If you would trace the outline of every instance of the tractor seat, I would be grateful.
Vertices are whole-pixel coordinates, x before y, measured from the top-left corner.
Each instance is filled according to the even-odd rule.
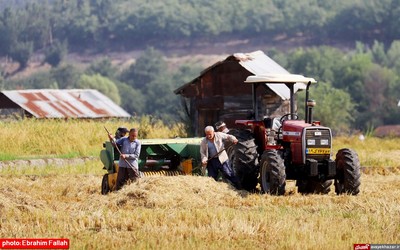
[[[280,119],[275,117],[276,118],[266,117],[263,120],[263,121],[265,128],[268,128],[274,131],[278,131],[281,126]]]

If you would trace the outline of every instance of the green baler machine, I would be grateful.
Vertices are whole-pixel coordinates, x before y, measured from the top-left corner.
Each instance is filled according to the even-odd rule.
[[[201,138],[176,138],[172,139],[145,139],[141,140],[141,152],[139,158],[139,171],[145,176],[157,175],[168,176],[185,174],[188,175],[201,173],[200,144]],[[102,185],[102,194],[106,194],[111,191],[115,190],[118,168],[119,153],[113,146],[111,142],[107,141],[103,145],[104,149],[100,153],[100,158],[107,173],[103,176]]]

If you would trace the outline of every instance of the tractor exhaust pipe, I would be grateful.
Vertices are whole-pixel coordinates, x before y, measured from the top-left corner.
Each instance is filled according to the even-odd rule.
[[[307,103],[307,111],[308,117],[306,119],[306,123],[310,123],[311,125],[313,122],[313,116],[312,112],[313,108],[316,104],[317,103],[313,100],[308,100]]]
[[[308,119],[309,117],[309,113],[308,115],[309,110],[308,106],[309,94],[309,88],[311,84],[311,82],[308,82],[306,89],[305,104],[305,121],[306,123],[310,123]]]

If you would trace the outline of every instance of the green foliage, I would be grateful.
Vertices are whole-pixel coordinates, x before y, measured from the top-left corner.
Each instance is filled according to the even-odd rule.
[[[150,47],[137,59],[136,63],[131,65],[127,70],[123,72],[120,78],[122,82],[126,82],[130,86],[138,93],[145,97],[144,99],[141,98],[136,100],[143,100],[144,105],[141,111],[145,114],[152,114],[161,118],[168,122],[171,122],[177,118],[177,113],[181,108],[179,101],[179,97],[172,92],[176,86],[172,80],[172,74],[168,71],[167,63],[164,59],[163,55],[161,52]],[[138,109],[133,107],[131,108]]]
[[[397,104],[400,94],[400,88],[396,71],[396,61],[393,56],[385,52],[383,43],[375,42],[371,48],[361,42],[357,42],[355,51],[345,54],[336,49],[325,47],[302,49],[298,49],[288,53],[287,59],[287,63],[289,71],[315,77],[317,80],[330,83],[335,89],[339,89],[348,93],[355,108],[355,112],[352,113],[353,118],[353,122],[352,126],[357,129],[365,130],[369,127],[375,127],[387,123],[399,123],[398,115],[399,111]],[[332,106],[331,108],[333,113],[339,113],[343,112],[341,106]],[[395,41],[390,47],[395,56],[397,43]],[[385,67],[385,65],[393,67],[393,69]]]
[[[287,56],[287,66],[291,72],[301,73],[305,75],[315,76],[318,79],[328,82],[334,82],[336,79],[335,75],[335,71],[345,62],[344,54],[339,50],[335,48],[324,46],[321,47],[305,49],[301,48],[293,51]]]
[[[13,85],[14,85],[14,87],[8,86],[12,88],[9,89],[15,89],[22,88],[22,86],[26,89],[44,89],[48,88],[53,89],[59,89],[58,85],[56,81],[49,72],[38,72],[25,79],[20,80],[16,80]]]
[[[263,1],[215,0],[181,1],[177,0],[155,1],[131,0],[79,0],[57,1],[38,0],[34,1],[0,0],[0,56],[10,57],[24,69],[34,51],[45,51],[45,60],[54,67],[49,74],[41,73],[22,79],[8,79],[8,74],[2,73],[4,79],[0,86],[4,88],[73,88],[81,85],[105,88],[111,80],[118,88],[122,107],[132,114],[149,114],[172,120],[182,118],[182,112],[179,97],[173,94],[173,90],[196,77],[203,69],[189,63],[180,69],[170,68],[163,54],[153,46],[183,48],[202,42],[216,41],[220,38],[239,39],[263,36],[280,43],[292,38],[319,44],[333,44],[337,42],[356,43],[355,50],[345,51],[324,46],[282,52],[269,48],[268,54],[291,72],[315,77],[319,82],[328,83],[331,87],[348,93],[356,110],[353,114],[355,128],[362,129],[387,123],[399,123],[399,109],[397,105],[400,94],[399,80],[400,68],[399,22],[400,8],[397,0],[371,0],[367,1],[351,0],[322,1],[318,0],[269,0]],[[60,65],[67,50],[67,43],[71,51],[87,50],[106,54],[113,50],[131,48],[140,49],[148,47],[133,65],[121,73],[108,58],[97,59],[87,68],[83,77],[81,67],[74,65]],[[105,78],[94,80],[98,74]],[[113,95],[117,91],[107,91]]]
[[[79,80],[75,86],[76,88],[87,89],[96,89],[98,90],[102,93],[107,96],[117,104],[120,104],[121,101],[118,89],[115,84],[114,82],[113,82],[109,79],[99,74],[91,75],[91,76],[83,74],[84,75],[81,75]]]
[[[387,52],[387,59],[388,57],[387,66],[390,68],[394,69],[394,71],[398,74],[396,75],[400,75],[400,59],[399,61],[400,55],[400,40],[396,40],[392,42]]]
[[[375,40],[371,49],[371,51],[374,63],[381,65],[387,65],[387,53],[386,55],[384,44]]]
[[[152,47],[148,47],[143,53],[137,60],[136,63],[131,65],[127,70],[122,73],[121,80],[132,86],[134,88],[141,89],[145,88],[148,83],[154,82],[157,78],[161,78],[163,74],[167,76],[167,64],[162,53]]]
[[[68,89],[73,88],[76,86],[79,81],[82,72],[70,64],[66,64],[68,65],[62,65],[59,67],[50,70],[52,77],[55,81],[60,89]]]
[[[46,48],[45,53],[45,57],[44,61],[50,64],[51,66],[56,67],[59,65],[67,53],[68,51],[68,46],[66,41],[62,43],[56,40],[50,47]]]
[[[198,65],[194,64],[196,63],[191,64],[187,63],[189,64],[184,65],[179,68],[175,74],[173,74],[172,81],[176,84],[175,87],[177,88],[199,76],[203,68]]]
[[[33,52],[33,43],[31,42],[18,42],[11,47],[10,56],[13,60],[17,61],[20,65],[20,69],[24,69],[27,65],[30,58]]]
[[[349,131],[353,122],[354,122],[355,106],[352,102],[349,94],[342,90],[333,88],[331,85],[332,84],[320,82],[315,86],[310,88],[310,99],[315,100],[317,105],[313,110],[313,116],[314,120],[321,121],[321,125],[322,124],[331,128],[335,133],[345,132]],[[304,117],[304,109],[300,108],[304,106],[305,92],[300,92],[299,94],[298,101],[299,113],[301,117]]]
[[[4,43],[0,43],[0,51],[4,53],[14,42],[34,42],[34,50],[43,48],[53,39],[62,41],[67,40],[72,49],[92,49],[99,52],[113,44],[128,47],[144,47],[150,44],[165,45],[184,42],[199,38],[211,40],[225,34],[237,38],[259,36],[273,37],[279,34],[288,37],[313,38],[317,41],[336,40],[352,41],[357,40],[378,40],[389,41],[400,38],[399,25],[397,17],[400,13],[400,9],[397,0],[381,0],[359,1],[336,0],[334,4],[328,1],[308,0],[295,1],[287,0],[248,1],[232,0],[216,0],[180,1],[176,0],[158,1],[128,0],[71,0],[67,1],[28,1],[23,5],[6,4],[0,9],[3,13],[0,23],[0,29]]]
[[[86,74],[91,75],[98,73],[99,74],[103,76],[111,79],[115,78],[118,72],[117,67],[113,66],[111,60],[107,57],[106,57],[94,60],[86,70]]]
[[[118,82],[117,81],[116,85],[119,90],[121,101],[121,107],[122,107],[130,114],[134,116],[140,115],[140,114],[144,113],[146,101],[145,97],[140,90],[135,89],[124,83]]]
[[[392,102],[399,97],[392,96],[389,92],[389,87],[392,81],[396,78],[392,71],[381,67],[377,65],[373,65],[366,73],[364,79],[364,87],[363,91],[365,94],[365,108],[366,112],[363,112],[358,119],[358,124],[370,126],[375,127],[382,125],[383,118],[387,115],[387,105],[391,102],[387,102],[392,98]]]

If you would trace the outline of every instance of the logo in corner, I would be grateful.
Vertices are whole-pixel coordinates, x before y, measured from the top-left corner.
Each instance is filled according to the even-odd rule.
[[[370,250],[370,244],[354,244],[354,250]]]

